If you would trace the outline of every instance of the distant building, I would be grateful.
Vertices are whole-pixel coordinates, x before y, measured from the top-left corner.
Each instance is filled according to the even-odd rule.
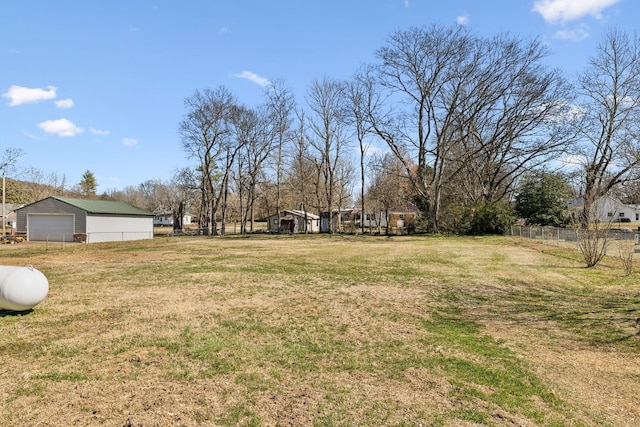
[[[17,216],[15,210],[25,205],[22,204],[14,204],[6,203],[4,207],[4,218],[3,218],[6,230],[7,231],[13,234],[17,226]]]
[[[154,214],[154,218],[153,222],[154,226],[173,226],[174,222],[174,217],[172,211],[163,211],[159,212],[157,210]]]
[[[640,205],[632,204],[625,204],[616,198],[608,195],[599,198],[594,207],[595,211],[594,213],[598,221],[603,223],[636,222],[640,222]],[[584,201],[581,197],[577,199],[571,199],[567,201],[567,206],[574,216],[580,214],[584,205]]]
[[[162,211],[154,211],[154,226],[169,226],[173,227],[174,223],[174,215],[173,211],[169,210]],[[183,217],[182,225],[190,225],[192,222],[192,215],[186,213]]]
[[[276,214],[272,215],[267,218],[269,231],[277,233],[316,233],[320,231],[320,217],[312,213],[299,210],[285,210],[281,212],[279,219]]]
[[[337,209],[332,211],[331,218],[333,230],[341,232],[356,232],[364,226],[366,232],[389,232],[393,234],[407,234],[408,226],[415,221],[419,212],[417,208],[413,206],[396,206],[385,212],[381,210],[368,210],[363,213],[360,208],[341,210],[339,216]],[[329,232],[329,219],[330,215],[326,211],[322,213],[322,232]]]

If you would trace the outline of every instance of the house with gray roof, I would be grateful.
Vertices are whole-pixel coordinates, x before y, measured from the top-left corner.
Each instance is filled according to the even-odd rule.
[[[88,243],[131,240],[153,239],[153,223],[154,213],[134,207],[123,202],[57,197],[52,196],[22,207],[16,210],[16,233],[26,235],[29,241],[83,242]]]

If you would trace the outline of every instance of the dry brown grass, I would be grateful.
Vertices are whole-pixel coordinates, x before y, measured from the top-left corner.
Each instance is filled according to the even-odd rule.
[[[148,242],[47,247],[29,244],[0,251],[1,265],[34,265],[50,278],[50,295],[28,315],[0,317],[0,425],[102,425],[106,426],[289,425],[411,425],[438,426],[511,425],[640,426],[640,344],[637,325],[640,286],[636,275],[623,277],[616,259],[608,259],[595,269],[582,268],[577,251],[500,238],[350,238],[318,236],[268,236],[247,238],[158,239]]]

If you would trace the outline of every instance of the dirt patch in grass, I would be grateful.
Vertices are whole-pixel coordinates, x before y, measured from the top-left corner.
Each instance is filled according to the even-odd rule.
[[[515,425],[636,426],[640,420],[638,314],[638,277],[622,277],[614,261],[586,270],[568,249],[537,246],[503,238],[367,238],[262,236],[253,238],[190,238],[47,248],[28,244],[0,253],[2,265],[32,264],[50,278],[50,294],[28,315],[0,317],[0,354],[5,368],[0,371],[0,418],[10,425],[196,426],[201,425],[350,425],[357,426],[404,425],[442,426]]]

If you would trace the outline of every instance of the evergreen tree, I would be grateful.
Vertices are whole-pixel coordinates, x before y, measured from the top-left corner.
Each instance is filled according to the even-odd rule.
[[[569,193],[569,187],[561,174],[548,172],[541,170],[535,170],[526,175],[519,187],[515,198],[516,206],[516,213],[525,220],[528,225],[557,226],[563,225],[565,222],[567,206],[565,199]]]
[[[97,185],[95,177],[93,173],[88,169],[82,176],[82,178],[79,184],[82,194],[86,197],[95,197],[97,189]]]

